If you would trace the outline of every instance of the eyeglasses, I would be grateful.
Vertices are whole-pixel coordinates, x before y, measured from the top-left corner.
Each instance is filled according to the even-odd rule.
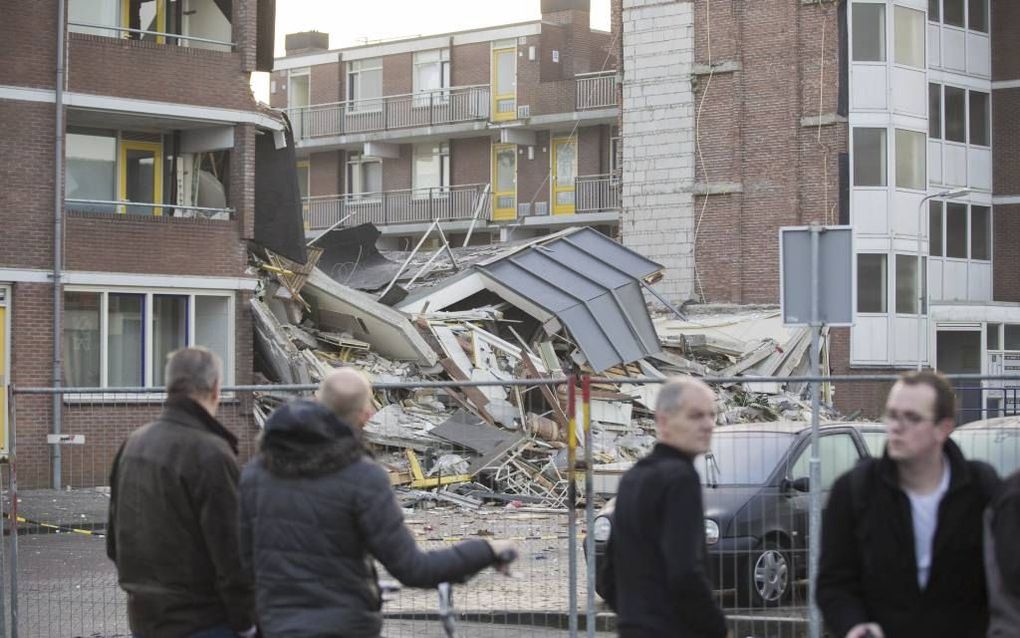
[[[905,411],[901,412],[894,410],[887,410],[883,416],[884,421],[891,424],[897,422],[912,427],[931,420],[931,418],[912,411]]]

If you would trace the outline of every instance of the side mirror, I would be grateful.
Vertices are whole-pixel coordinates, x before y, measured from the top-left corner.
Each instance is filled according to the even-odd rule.
[[[801,477],[796,479],[784,479],[783,486],[784,491],[795,491],[805,493],[810,491],[810,477]]]

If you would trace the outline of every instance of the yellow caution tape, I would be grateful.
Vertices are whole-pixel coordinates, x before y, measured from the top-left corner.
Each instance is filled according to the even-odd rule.
[[[74,533],[91,536],[100,537],[105,537],[105,533],[66,526],[46,523],[25,518],[18,515],[16,519],[18,523],[22,523],[68,533]],[[3,513],[3,519],[10,519],[9,513]]]

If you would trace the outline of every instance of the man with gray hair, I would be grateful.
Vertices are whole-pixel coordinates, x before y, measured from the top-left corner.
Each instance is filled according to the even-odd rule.
[[[255,575],[259,623],[266,636],[376,638],[382,629],[381,598],[374,560],[378,560],[392,576],[408,586],[429,588],[448,581],[460,581],[491,565],[499,568],[510,560],[508,541],[467,540],[445,549],[422,552],[405,524],[387,473],[362,445],[361,431],[373,414],[371,386],[365,377],[353,369],[337,369],[322,381],[315,401],[297,400],[278,408],[266,423],[259,454],[245,467],[241,480],[242,544],[245,561]]]
[[[130,628],[137,638],[228,638],[256,635],[253,584],[242,567],[239,550],[237,438],[215,418],[220,396],[222,361],[206,348],[192,347],[173,352],[165,368],[167,399],[161,417],[131,433],[116,455],[110,479],[111,496],[107,534],[107,554],[116,564],[121,587],[127,592]]]
[[[618,628],[620,637],[673,637],[722,638],[728,634],[725,618],[714,598],[706,572],[706,553],[701,482],[693,464],[695,457],[709,451],[716,418],[715,396],[711,389],[700,381],[688,378],[672,378],[661,387],[656,404],[656,426],[658,442],[651,454],[640,461],[621,478],[614,514],[614,528],[609,550],[615,574],[615,599],[612,603],[618,614]]]

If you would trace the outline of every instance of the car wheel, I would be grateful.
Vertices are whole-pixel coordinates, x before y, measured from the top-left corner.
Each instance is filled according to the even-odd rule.
[[[771,607],[778,606],[788,601],[792,592],[794,581],[794,568],[791,552],[772,541],[767,541],[752,553],[748,561],[746,581],[740,591],[746,596],[745,602],[756,607]]]

